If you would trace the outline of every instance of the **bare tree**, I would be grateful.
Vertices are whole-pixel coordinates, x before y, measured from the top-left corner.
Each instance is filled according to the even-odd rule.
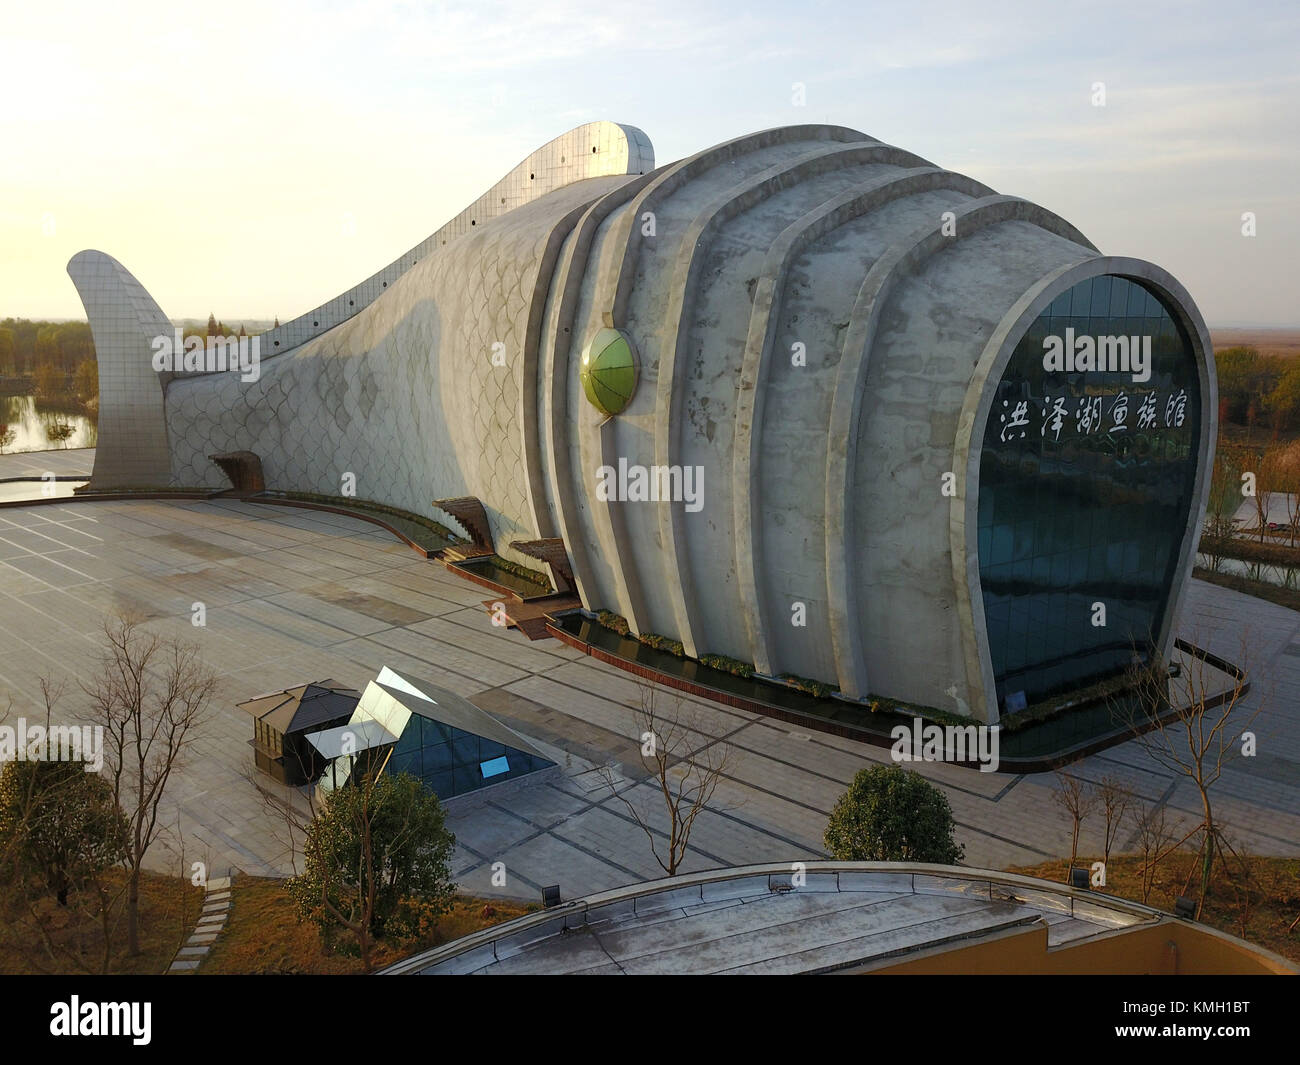
[[[1172,829],[1168,822],[1167,808],[1162,802],[1153,805],[1139,804],[1134,813],[1138,848],[1142,858],[1140,877],[1143,903],[1149,902],[1159,864],[1186,839],[1174,840]]]
[[[1256,469],[1254,503],[1259,522],[1258,536],[1260,543],[1264,542],[1266,529],[1278,470],[1278,456],[1276,446],[1271,444],[1265,446],[1259,457]]]
[[[1217,844],[1222,836],[1215,822],[1210,790],[1231,760],[1240,754],[1246,733],[1260,710],[1243,707],[1248,685],[1244,668],[1226,672],[1200,655],[1182,654],[1175,676],[1171,678],[1170,663],[1158,654],[1152,654],[1148,663],[1136,662],[1129,671],[1129,697],[1112,704],[1112,713],[1129,727],[1149,757],[1161,766],[1188,780],[1198,792],[1203,817],[1198,829],[1202,836],[1200,852],[1201,890],[1197,905],[1197,917],[1209,894]],[[1243,636],[1241,660],[1246,661],[1246,644]]]
[[[1058,770],[1053,793],[1053,800],[1066,811],[1072,821],[1072,837],[1070,863],[1067,875],[1067,882],[1073,870],[1077,859],[1080,833],[1082,822],[1092,813],[1098,798],[1089,783]]]
[[[1112,776],[1104,776],[1097,787],[1097,800],[1101,807],[1105,818],[1105,826],[1103,840],[1103,864],[1108,865],[1111,851],[1131,802],[1131,795],[1123,786],[1121,782]]]
[[[116,801],[128,819],[130,830],[128,842],[127,948],[130,955],[139,954],[139,891],[141,872],[146,855],[159,834],[162,801],[173,772],[182,764],[187,745],[217,685],[216,675],[202,663],[196,647],[143,629],[141,618],[117,612],[104,620],[104,646],[97,680],[82,687],[91,701],[94,720],[103,727],[105,767]]]
[[[649,775],[649,783],[658,791],[668,823],[666,837],[662,844],[648,812],[627,796],[637,785],[619,790],[610,768],[602,770],[607,785],[646,835],[655,859],[668,876],[676,875],[688,851],[690,835],[697,816],[708,807],[730,761],[731,747],[708,737],[700,711],[675,692],[668,707],[661,706],[658,687],[652,683],[639,685],[640,708],[636,713],[640,762]]]
[[[1275,488],[1283,494],[1288,522],[1288,542],[1292,548],[1296,543],[1297,527],[1300,523],[1300,449],[1293,443],[1279,450],[1275,464]]]

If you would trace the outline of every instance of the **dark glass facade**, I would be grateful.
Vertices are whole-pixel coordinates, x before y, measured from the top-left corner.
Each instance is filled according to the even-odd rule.
[[[980,464],[978,510],[978,556],[988,640],[1000,709],[1005,713],[1116,674],[1131,664],[1134,647],[1143,655],[1161,628],[1192,499],[1201,431],[1199,378],[1193,347],[1159,297],[1137,282],[1103,275],[1077,284],[1054,300],[1019,341],[997,390],[984,434]],[[1109,366],[1117,363],[1118,343],[1098,344],[1098,338],[1150,339],[1150,378],[1135,382],[1132,362],[1128,369],[1044,368],[1045,338],[1056,337],[1086,360],[1088,346],[1110,352]],[[1099,625],[1097,603],[1105,607],[1104,625]]]
[[[408,773],[418,778],[442,800],[546,768],[554,764],[550,761],[420,715],[413,712],[393,749],[385,771],[392,774]]]

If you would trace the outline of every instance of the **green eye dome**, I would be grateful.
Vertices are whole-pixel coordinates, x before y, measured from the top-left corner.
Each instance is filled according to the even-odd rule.
[[[632,397],[637,381],[637,360],[629,338],[617,329],[606,327],[599,330],[582,352],[580,379],[588,401],[605,415],[612,416],[624,410]]]

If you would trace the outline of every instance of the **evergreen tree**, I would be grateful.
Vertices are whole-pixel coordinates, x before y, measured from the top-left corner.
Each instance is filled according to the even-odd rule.
[[[942,791],[917,774],[894,765],[859,770],[847,791],[834,806],[824,837],[824,843],[835,859],[843,861],[902,861],[956,864],[963,859],[963,848],[953,840],[954,820],[948,799]]]

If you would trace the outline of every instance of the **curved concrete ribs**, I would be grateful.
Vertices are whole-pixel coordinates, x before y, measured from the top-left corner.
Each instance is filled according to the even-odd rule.
[[[583,496],[581,479],[575,477],[569,451],[561,437],[564,430],[576,422],[578,413],[569,411],[568,377],[573,374],[574,334],[577,307],[595,233],[612,212],[622,207],[655,177],[653,173],[634,179],[603,196],[588,207],[571,234],[552,289],[558,296],[554,330],[548,350],[542,392],[551,413],[544,439],[554,487],[553,496],[554,511],[560,534],[568,547],[575,582],[585,603],[593,602],[595,582],[586,541],[578,520],[577,501]]]
[[[627,325],[628,305],[642,247],[647,216],[659,233],[656,215],[664,202],[694,179],[732,160],[773,146],[817,140],[860,145],[871,140],[859,132],[842,127],[820,126],[778,127],[743,136],[705,150],[662,170],[644,187],[615,221],[610,243],[622,252],[611,259],[599,278],[600,307],[608,307],[612,324],[621,328]],[[678,582],[667,584],[673,618],[678,626],[685,653],[695,657],[699,652],[682,581],[687,569],[678,551],[670,516],[669,539],[663,544],[678,573]],[[646,608],[636,573],[630,573],[619,551],[612,560],[620,596],[620,610],[635,631],[643,631]],[[617,544],[626,540],[625,516],[620,502],[607,504],[606,513],[596,515],[596,520],[606,527],[610,543]],[[617,427],[611,424],[601,429],[602,464],[615,466],[620,456]],[[675,349],[675,344],[665,345],[658,371],[661,383],[667,366],[667,385],[656,385],[657,396],[662,398],[665,388],[671,397],[675,360],[666,353]],[[684,236],[664,234],[679,247],[693,251],[691,230]],[[656,456],[667,449],[662,418],[656,431]],[[749,187],[749,195],[762,199],[764,182],[760,180]],[[736,188],[727,188],[718,199],[733,201],[737,195]],[[767,194],[781,186],[776,181],[766,189]]]
[[[895,283],[925,259],[990,225],[1019,220],[1028,221],[1076,243],[1091,247],[1082,234],[1058,216],[1022,198],[992,195],[987,187],[963,178],[954,187],[980,198],[952,208],[950,219],[940,219],[893,246],[868,272],[855,303],[838,371],[828,432],[826,518],[827,595],[832,619],[831,630],[839,684],[845,696],[863,699],[868,693],[865,658],[862,652],[856,561],[859,552],[846,550],[845,542],[856,542],[850,503],[856,482],[859,421],[870,352],[883,311]]]
[[[844,127],[809,125],[775,128],[737,138],[701,152],[664,169],[639,195],[620,220],[613,238],[615,246],[625,249],[615,268],[615,276],[604,281],[614,289],[610,305],[615,325],[621,327],[626,320],[627,306],[643,236],[642,220],[647,212],[654,213],[660,203],[693,178],[738,156],[778,144],[820,139],[856,143],[872,140],[865,135]]]
[[[671,279],[663,336],[672,340],[662,347],[658,378],[655,432],[657,465],[680,466],[680,428],[684,418],[682,390],[686,350],[691,335],[690,318],[694,310],[694,299],[714,235],[729,221],[773,195],[809,177],[844,168],[877,162],[906,167],[927,167],[931,165],[919,156],[880,143],[830,143],[792,162],[774,165],[735,189],[728,189],[709,202],[687,229],[680,243],[686,254],[679,256]],[[679,579],[671,588],[673,611],[687,653],[696,657],[700,625],[688,557],[684,551],[684,502],[668,500],[659,504],[660,535],[666,553],[672,560]]]
[[[91,483],[96,488],[151,487],[169,484],[171,472],[162,383],[152,364],[152,339],[173,336],[173,326],[138,280],[116,260],[100,251],[86,250],[75,255],[66,267],[86,310],[98,359],[99,388],[98,443]]]
[[[739,583],[745,606],[745,616],[755,654],[755,668],[770,675],[775,668],[766,597],[760,592],[758,574],[766,570],[761,523],[762,487],[758,474],[758,449],[762,440],[764,388],[779,318],[780,301],[791,263],[813,242],[852,219],[897,199],[945,187],[975,195],[988,189],[970,179],[935,168],[920,168],[897,176],[888,175],[866,188],[852,189],[819,206],[783,230],[770,250],[755,292],[736,411],[736,443],[733,460],[733,492]]]

